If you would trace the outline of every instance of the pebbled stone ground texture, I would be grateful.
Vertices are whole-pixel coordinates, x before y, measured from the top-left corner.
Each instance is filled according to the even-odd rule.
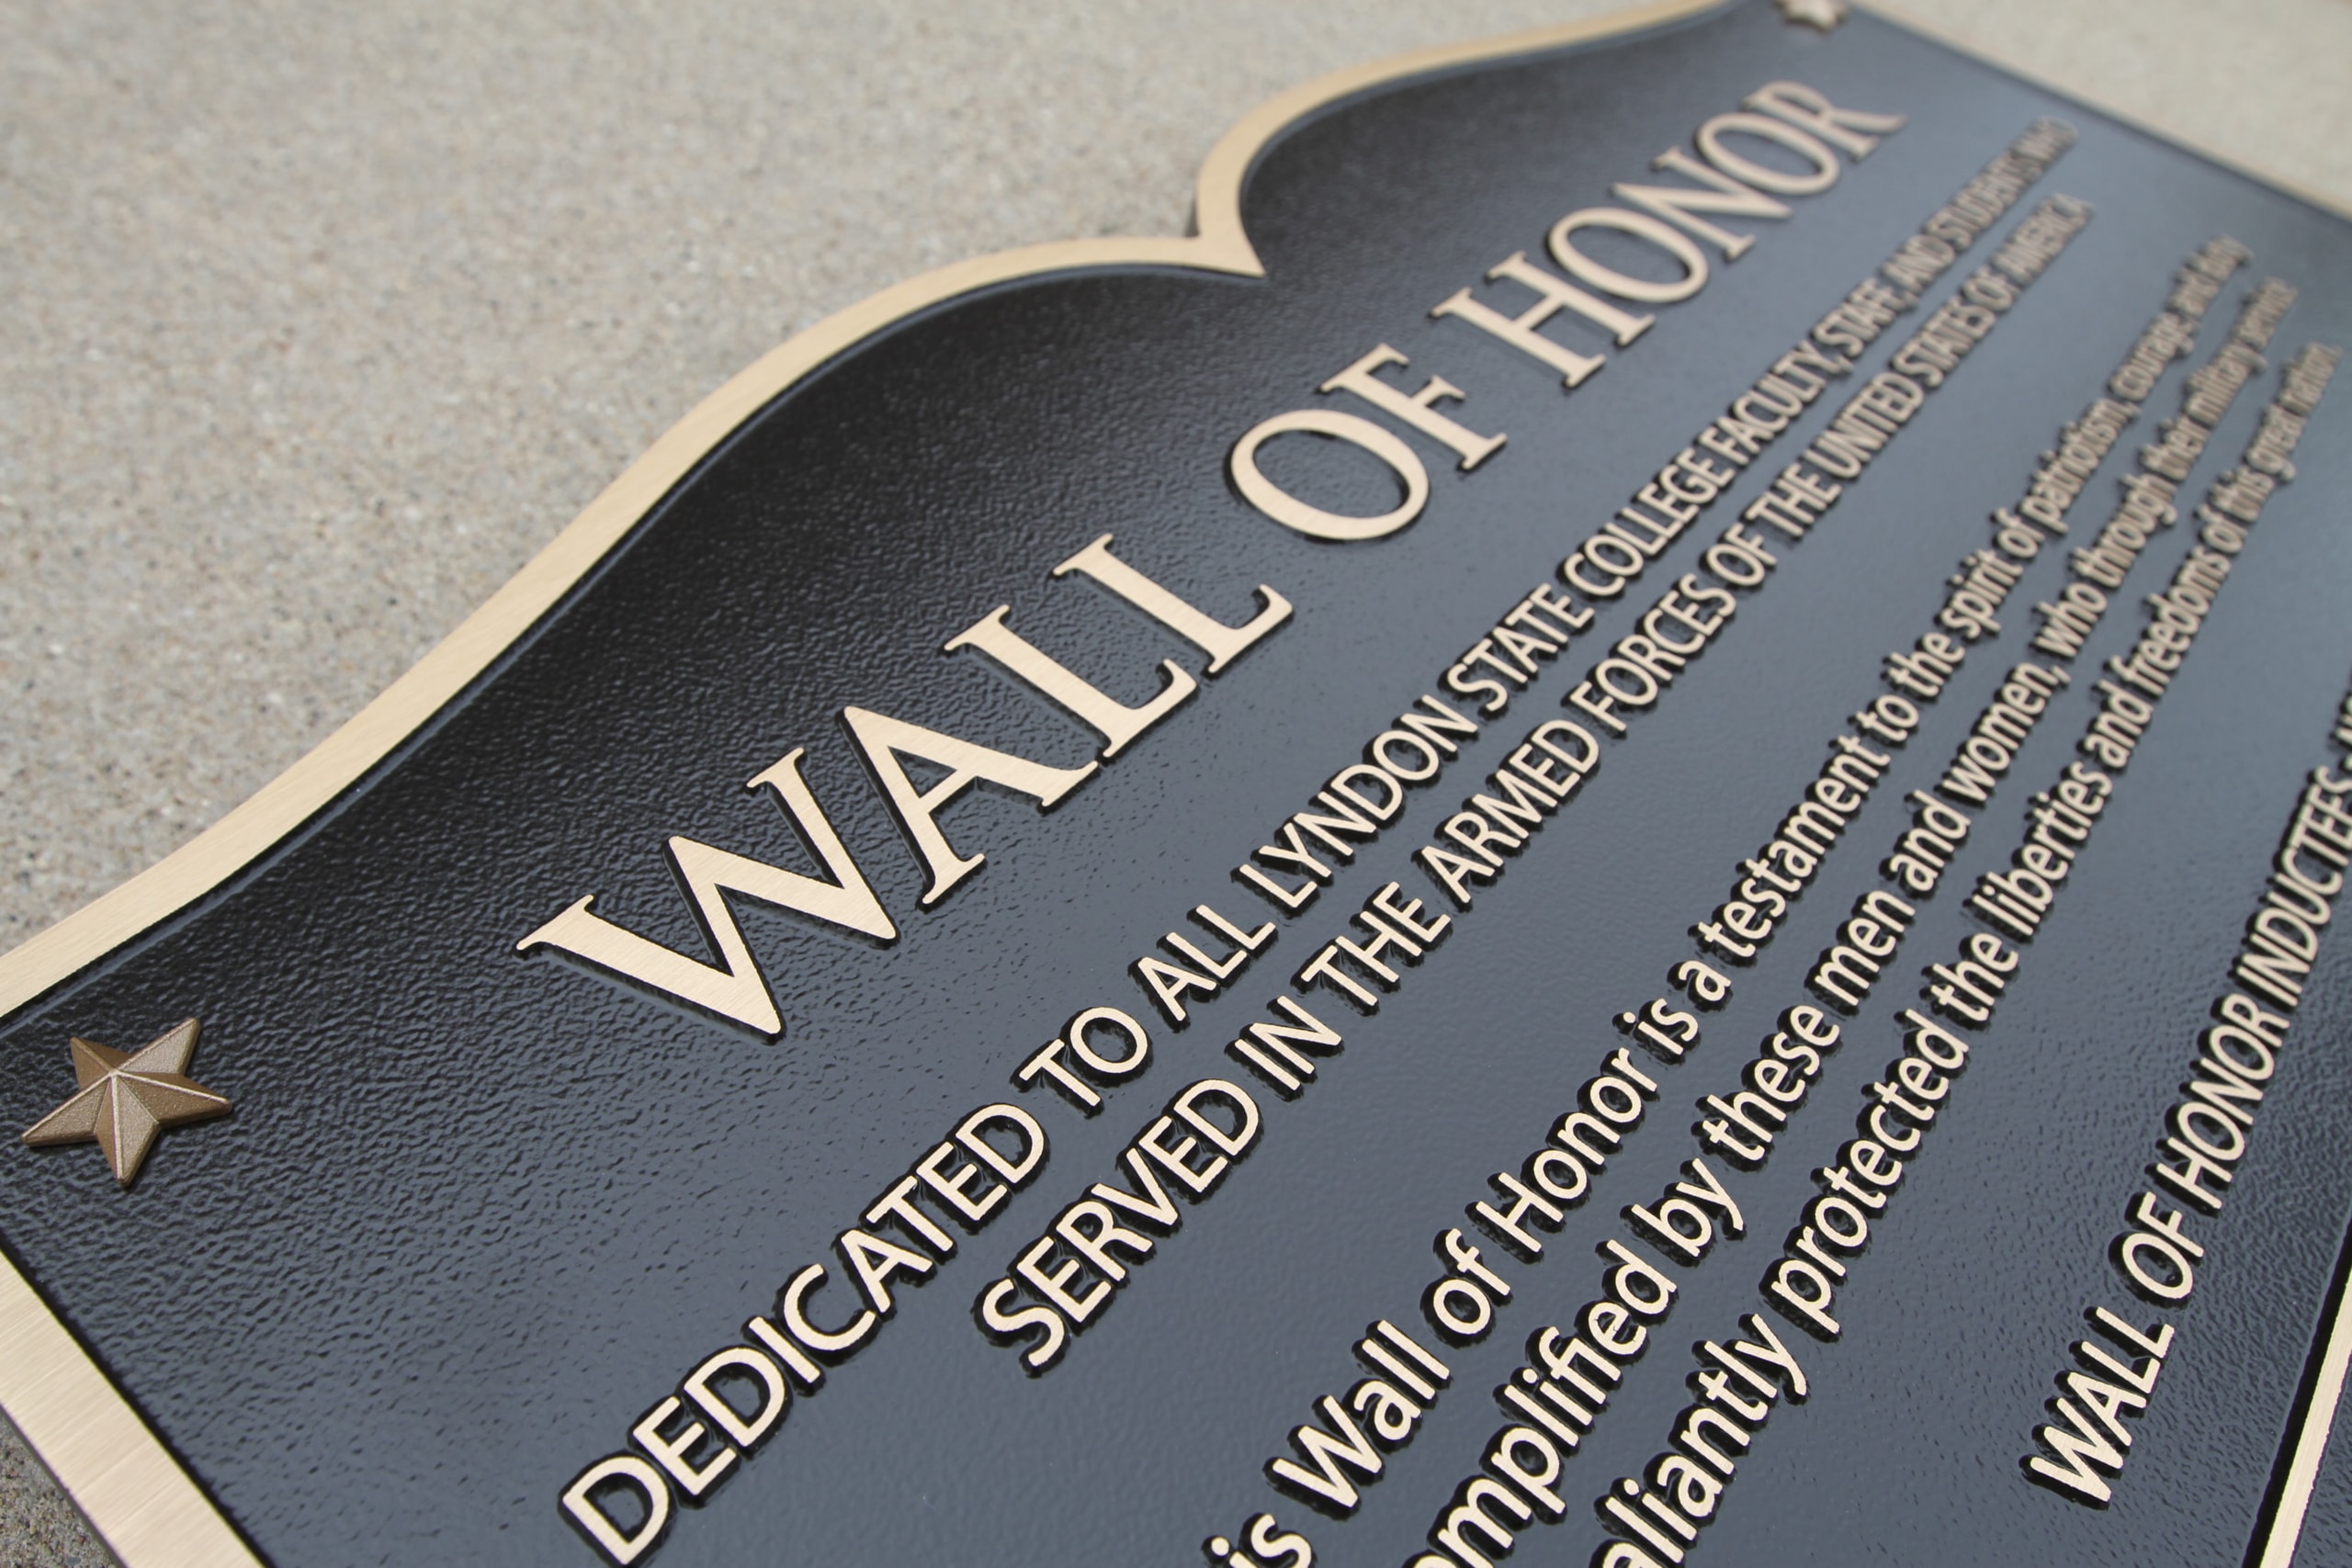
[[[1225,127],[1264,98],[1330,70],[1406,50],[1606,13],[1605,0],[1333,0],[1276,7],[1228,0],[897,0],[850,6],[793,0],[299,7],[279,0],[0,0],[0,951],[16,944],[173,850],[315,744],[431,647],[702,395],[791,333],[892,281],[970,254],[1061,237],[1182,231],[1196,164]],[[1907,0],[1907,13],[2042,77],[2273,175],[2352,204],[2352,0]],[[0,1568],[98,1568],[114,1561],[0,1419]]]

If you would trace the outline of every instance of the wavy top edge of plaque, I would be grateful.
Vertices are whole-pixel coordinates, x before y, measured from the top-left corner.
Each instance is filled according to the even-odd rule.
[[[552,539],[407,671],[289,767],[164,858],[0,956],[0,1025],[235,877],[328,807],[461,694],[609,555],[711,452],[775,400],[847,353],[925,310],[1006,283],[1107,266],[1170,266],[1255,278],[1267,275],[1241,221],[1242,189],[1257,158],[1292,127],[1349,97],[1413,77],[1615,38],[1734,7],[1742,0],[1655,0],[1652,4],[1569,24],[1417,51],[1336,72],[1286,91],[1247,113],[1216,142],[1195,176],[1193,234],[1045,242],[961,261],[899,282],[794,334],[711,392],[639,456]],[[0,1253],[0,1406],[114,1554],[130,1568],[263,1568],[239,1531],[2,1249]]]
[[[778,344],[703,399],[638,457],[542,548],[415,664],[292,765],[163,859],[0,956],[0,1024],[232,879],[343,795],[475,682],[620,544],[713,450],[775,400],[857,346],[924,310],[1001,284],[1108,266],[1169,266],[1254,278],[1267,275],[1241,220],[1242,188],[1258,157],[1291,128],[1344,99],[1408,78],[1616,37],[1734,7],[1740,0],[1654,0],[1651,4],[1568,24],[1419,50],[1335,72],[1284,92],[1248,112],[1216,142],[1195,175],[1193,233],[1183,236],[1087,238],[1042,243],[969,258],[911,276],[831,314]]]

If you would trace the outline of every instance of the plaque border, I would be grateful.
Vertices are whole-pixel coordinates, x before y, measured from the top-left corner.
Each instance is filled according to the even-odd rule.
[[[2245,1568],[2290,1568],[2352,1365],[2352,1235],[2348,1235],[2337,1260],[2288,1428],[2274,1464],[2274,1475],[2245,1559]]]
[[[1746,0],[1653,0],[1647,4],[1575,22],[1413,51],[1337,71],[1281,93],[1248,112],[1216,141],[1195,175],[1192,232],[1183,236],[1114,236],[1038,243],[956,262],[889,286],[794,334],[712,391],[644,450],[552,539],[417,662],[305,755],[172,853],[0,956],[0,1025],[228,882],[314,818],[458,697],[582,580],[712,452],[770,403],[841,356],[923,310],[1001,284],[1100,267],[1167,266],[1261,279],[1267,275],[1241,221],[1242,186],[1259,156],[1293,126],[1354,96],[1408,78],[1616,38],[1733,8]],[[263,1568],[263,1561],[0,1247],[0,1408],[125,1568]],[[1874,0],[1849,0],[1857,8],[2005,74],[2350,221],[2352,205],[2204,148]],[[2259,1524],[2251,1552],[2267,1565],[2281,1533],[2290,1552],[2311,1488],[2306,1475]],[[2339,1300],[2315,1337],[2338,1382],[2352,1337],[2352,1301]],[[2287,1433],[2280,1455],[2315,1468],[2299,1450],[2324,1441],[2331,1410],[2314,1400]]]

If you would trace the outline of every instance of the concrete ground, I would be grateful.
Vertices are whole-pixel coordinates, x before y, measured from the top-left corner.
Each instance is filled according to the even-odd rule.
[[[1265,96],[1331,69],[1408,49],[1604,13],[1596,0],[1148,0],[821,5],[804,0],[452,4],[322,10],[266,1],[0,0],[0,950],[14,945],[175,848],[309,749],[422,654],[701,395],[795,330],[890,281],[970,254],[1054,237],[1181,231],[1196,163],[1227,124]],[[2352,2],[2328,0],[1904,0],[1908,15],[2197,143],[2352,203]],[[111,1562],[5,1422],[0,1422],[0,1568]]]

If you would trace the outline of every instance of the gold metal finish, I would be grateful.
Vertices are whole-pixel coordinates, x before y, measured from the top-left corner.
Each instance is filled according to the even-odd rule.
[[[1810,26],[1826,34],[1838,26],[1849,12],[1844,0],[1775,0],[1786,21]]]
[[[184,1076],[200,1032],[198,1021],[191,1017],[135,1053],[124,1053],[75,1036],[69,1043],[79,1091],[22,1134],[22,1142],[34,1147],[96,1141],[120,1186],[128,1189],[162,1129],[227,1115],[232,1107],[227,1099]]]
[[[2346,1292],[2327,1323],[2319,1371],[2302,1421],[2291,1436],[2290,1466],[2267,1532],[2259,1543],[2255,1568],[2291,1568],[2321,1463],[2325,1454],[2352,1361],[2352,1291]]]
[[[6,1259],[0,1254],[0,1404],[108,1546],[128,1568],[261,1568],[261,1564],[137,1414]]]

